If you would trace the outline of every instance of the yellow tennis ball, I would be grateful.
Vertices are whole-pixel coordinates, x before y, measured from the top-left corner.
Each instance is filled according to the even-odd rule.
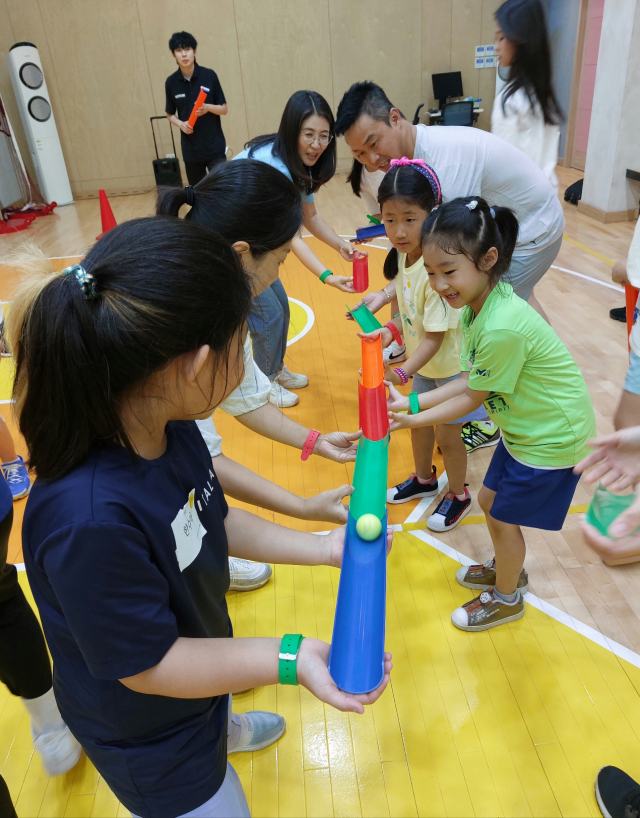
[[[361,515],[356,524],[356,530],[359,536],[364,540],[369,541],[373,541],[380,535],[382,528],[382,522],[373,514],[369,513]]]

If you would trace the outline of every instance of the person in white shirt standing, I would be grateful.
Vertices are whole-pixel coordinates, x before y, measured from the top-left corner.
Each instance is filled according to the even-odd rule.
[[[551,77],[551,60],[544,9],[540,0],[506,0],[495,13],[495,45],[501,76],[505,74],[506,84],[495,97],[491,122],[491,131],[521,150],[540,167],[557,192],[558,182],[556,171],[562,113],[553,89]]]
[[[509,207],[515,214],[521,226],[509,270],[505,277],[516,293],[545,317],[544,312],[532,293],[534,287],[553,263],[560,249],[565,221],[561,204],[551,184],[537,165],[516,148],[493,135],[477,128],[465,127],[429,127],[411,124],[387,97],[382,88],[371,82],[356,83],[344,94],[337,111],[335,134],[344,136],[354,158],[371,170],[389,170],[391,159],[419,158],[435,170],[441,182],[443,202],[459,197],[482,196],[493,206]],[[372,312],[384,305],[382,300],[380,304],[366,303]]]
[[[632,330],[629,338],[630,348],[630,361],[620,401],[614,419],[615,430],[619,430],[640,425],[640,331],[639,310],[637,305],[634,311]],[[637,221],[626,262],[621,260],[616,263],[612,271],[612,279],[616,284],[629,285],[640,291],[640,220]]]

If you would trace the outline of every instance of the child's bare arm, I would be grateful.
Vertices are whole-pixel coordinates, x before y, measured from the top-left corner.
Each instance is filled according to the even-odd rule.
[[[439,350],[443,342],[445,334],[444,332],[427,332],[424,339],[412,355],[402,364],[402,368],[409,377],[415,374],[433,358]],[[385,378],[395,384],[399,386],[402,382],[400,376],[395,374],[393,369],[387,363],[385,366]]]
[[[119,679],[124,686],[139,693],[177,698],[204,698],[278,682],[279,653],[281,640],[276,638],[193,638],[179,637],[156,665],[136,675]],[[329,645],[317,639],[307,638],[300,645],[297,663],[298,681],[320,700],[340,710],[363,713],[365,704],[371,704],[381,695],[388,683],[391,666],[391,654],[385,654],[385,676],[380,686],[367,695],[350,695],[338,689],[328,673]]]

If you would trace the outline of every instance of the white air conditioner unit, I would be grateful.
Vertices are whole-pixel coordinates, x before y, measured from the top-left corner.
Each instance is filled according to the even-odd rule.
[[[59,205],[73,203],[73,197],[44,75],[37,48],[32,43],[17,43],[10,49],[8,57],[10,74],[39,186],[43,196],[48,203],[55,201]]]

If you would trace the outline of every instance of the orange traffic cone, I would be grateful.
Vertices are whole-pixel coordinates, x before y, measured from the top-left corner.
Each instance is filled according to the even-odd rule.
[[[97,240],[101,238],[104,234],[114,228],[117,224],[105,191],[101,189],[99,190],[100,210],[101,214],[102,230],[101,234],[96,237]]]

